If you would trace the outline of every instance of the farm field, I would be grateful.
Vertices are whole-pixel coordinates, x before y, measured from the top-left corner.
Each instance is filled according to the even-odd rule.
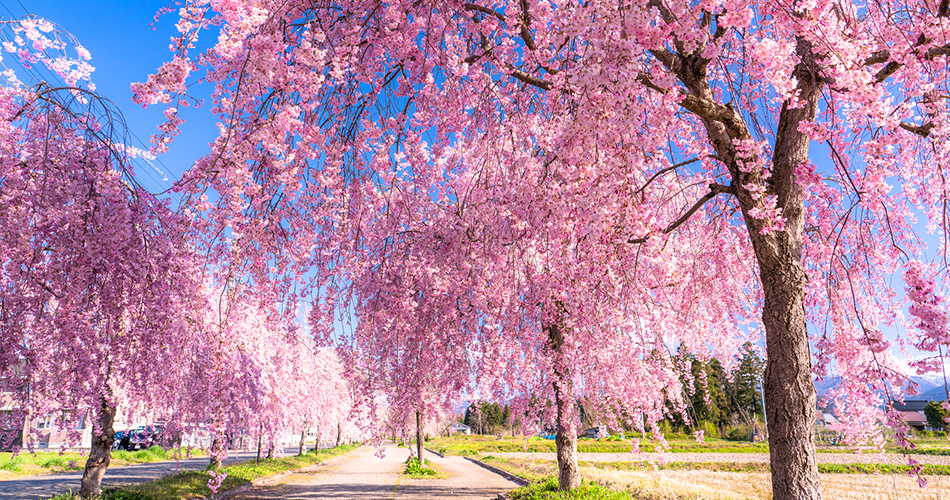
[[[618,464],[581,462],[580,470],[582,478],[618,491],[628,491],[635,498],[643,500],[680,499],[689,498],[717,500],[734,499],[772,499],[770,475],[765,464],[745,470],[723,470],[726,466],[711,470],[696,468],[683,469],[675,467],[661,468],[655,471],[647,467],[636,469],[618,467]],[[821,472],[822,496],[827,500],[864,500],[868,499],[905,500],[944,499],[950,494],[950,478],[945,475],[925,475],[929,485],[921,489],[915,478],[904,473],[837,473]],[[534,482],[556,475],[558,466],[554,460],[505,459],[494,457],[484,457],[482,461]]]
[[[527,438],[521,437],[504,437],[500,439],[496,436],[470,435],[437,438],[427,442],[429,448],[443,454],[454,455],[474,455],[504,452],[532,452],[553,453],[555,449],[554,441],[535,436]],[[668,441],[674,453],[705,451],[714,452],[747,453],[768,453],[768,446],[760,443],[738,442],[719,439],[707,439],[705,444],[700,445],[692,437],[669,437]],[[578,451],[582,453],[628,453],[631,449],[631,442],[622,440],[618,436],[604,439],[578,439]],[[647,440],[641,440],[640,450],[646,452],[654,452],[654,445]]]
[[[496,436],[477,435],[434,438],[427,442],[427,447],[442,454],[452,455],[471,456],[504,453],[555,453],[554,441],[534,436],[528,438],[507,436],[500,439]],[[671,453],[728,453],[765,454],[769,453],[768,444],[734,441],[717,438],[707,438],[703,444],[698,443],[694,438],[682,435],[669,435],[667,439]],[[617,436],[604,439],[590,439],[582,438],[578,440],[578,453],[629,454],[632,448],[631,442],[622,440]],[[950,441],[945,438],[923,437],[912,439],[915,447],[910,453],[916,455],[950,456]],[[854,454],[854,448],[842,445],[822,445],[817,448],[818,453],[826,454],[831,453]],[[639,451],[647,453],[662,451],[649,440],[642,439],[639,443]],[[904,454],[890,442],[885,451],[890,454]],[[871,457],[877,454],[872,451],[862,454]]]

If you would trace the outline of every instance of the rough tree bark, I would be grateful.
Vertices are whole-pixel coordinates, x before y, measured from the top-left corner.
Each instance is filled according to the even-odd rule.
[[[221,458],[222,444],[223,439],[219,434],[215,433],[211,444],[211,448],[209,470],[218,471],[222,466]]]
[[[731,186],[711,185],[708,199],[722,193],[734,194],[742,211],[759,267],[764,296],[763,323],[765,328],[767,358],[764,385],[774,500],[821,500],[813,432],[816,415],[816,393],[812,379],[810,349],[803,302],[806,277],[802,261],[804,200],[801,188],[796,180],[795,169],[807,159],[810,140],[798,130],[801,123],[815,120],[823,82],[809,41],[798,38],[796,51],[800,61],[793,74],[798,79],[797,94],[801,104],[793,108],[786,102],[780,114],[770,178],[764,181],[761,171],[746,171],[739,167],[740,159],[734,141],[754,140],[741,113],[732,107],[717,102],[707,80],[707,66],[711,62],[697,53],[672,53],[664,49],[654,51],[657,58],[683,82],[690,92],[681,102],[682,106],[699,117],[705,126],[708,138],[718,157],[728,168],[732,182]],[[761,203],[745,186],[767,185],[766,194],[775,196],[786,222],[783,230],[761,233],[767,222],[754,217],[749,213]]]
[[[421,411],[417,409],[416,414],[416,435],[417,457],[421,464],[423,460],[423,439],[422,422]]]
[[[342,435],[342,426],[341,422],[338,422],[337,431],[336,444],[334,445],[338,447],[341,445]]]
[[[263,424],[260,424],[259,435],[257,446],[256,463],[258,465],[261,459],[263,442]]]
[[[573,407],[574,403],[572,381],[563,354],[563,347],[565,342],[563,321],[564,309],[562,304],[558,304],[558,313],[552,322],[543,326],[547,334],[550,348],[554,358],[554,379],[553,383],[557,413],[557,427],[555,440],[558,464],[558,481],[560,490],[571,490],[577,488],[581,484],[577,456],[577,438],[574,423]]]
[[[802,190],[795,178],[795,169],[808,158],[810,139],[799,131],[799,123],[814,121],[822,86],[809,42],[799,40],[797,50],[801,60],[795,71],[803,106],[793,109],[783,106],[777,131],[772,170],[774,190],[786,221],[784,231],[763,235],[750,231],[759,266],[764,295],[763,322],[766,332],[767,358],[763,383],[770,448],[774,500],[821,499],[813,428],[817,413],[817,399],[811,371],[812,365],[803,298],[807,279],[802,262],[804,203]]]
[[[98,419],[97,432],[92,437],[91,449],[85,467],[78,496],[85,498],[97,497],[101,491],[101,480],[111,461],[111,451],[114,441],[114,420],[116,413],[116,408],[109,405],[106,400],[102,398]]]
[[[304,455],[306,452],[306,438],[308,430],[307,424],[305,423],[302,428],[301,432],[301,436],[299,444],[298,455]]]

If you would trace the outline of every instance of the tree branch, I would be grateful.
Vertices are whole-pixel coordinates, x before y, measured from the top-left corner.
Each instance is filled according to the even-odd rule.
[[[709,186],[710,192],[698,200],[694,205],[675,221],[668,225],[660,234],[668,234],[684,223],[707,202],[720,194],[724,193],[736,195],[736,191],[733,184],[727,186],[712,182]],[[642,244],[649,240],[651,234],[643,237],[628,240],[628,243],[635,244]]]
[[[485,14],[493,16],[502,21],[506,20],[505,16],[498,12],[492,9],[475,4],[471,3],[467,3],[462,6],[467,11],[476,11],[481,12]]]
[[[512,69],[511,75],[522,82],[529,84],[544,90],[550,90],[553,85],[551,81],[536,77],[518,69]]]
[[[899,126],[903,129],[915,134],[919,135],[923,137],[928,137],[931,131],[934,127],[934,125],[931,121],[922,125],[913,125],[902,122]]]
[[[527,0],[521,0],[521,24],[520,34],[526,45],[530,50],[535,51],[537,49],[530,30],[530,15],[528,10],[529,6]]]
[[[881,83],[892,75],[903,66],[903,63],[899,63],[895,61],[891,61],[876,73],[874,79],[875,83]],[[941,46],[932,47],[923,54],[923,59],[930,61],[942,55],[950,55],[950,44]],[[874,53],[863,62],[867,66],[887,62],[890,58],[890,51],[882,50]],[[928,41],[922,37],[917,43],[918,47]],[[914,54],[919,56],[919,52],[915,50]]]
[[[694,158],[673,165],[660,170],[654,174],[651,178],[646,181],[643,186],[638,189],[634,194],[635,195],[642,193],[650,184],[660,176],[665,173],[675,169],[695,162],[699,160],[699,158]]]

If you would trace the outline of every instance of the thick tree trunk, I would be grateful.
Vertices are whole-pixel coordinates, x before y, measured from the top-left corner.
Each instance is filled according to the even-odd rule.
[[[216,433],[214,436],[211,444],[211,448],[209,470],[218,471],[222,467],[221,456],[223,437]]]
[[[802,61],[795,69],[804,106],[796,108],[783,107],[779,120],[773,162],[773,186],[786,221],[784,230],[766,235],[753,234],[752,238],[759,266],[764,295],[763,322],[766,332],[767,358],[763,386],[768,434],[770,438],[770,458],[774,500],[817,500],[821,498],[816,456],[814,430],[817,414],[816,390],[813,383],[811,357],[804,305],[804,291],[807,280],[802,261],[804,208],[803,192],[795,177],[795,169],[808,159],[810,139],[798,130],[800,123],[814,121],[822,84],[816,80],[817,71],[810,43],[799,39],[797,50]]]
[[[266,459],[269,460],[273,459],[275,456],[275,450],[276,446],[272,439],[268,439],[268,448],[267,452]]]
[[[574,423],[574,405],[572,381],[562,351],[564,343],[563,307],[558,303],[558,315],[552,323],[544,326],[548,336],[549,343],[554,359],[554,379],[553,383],[557,413],[557,427],[555,439],[559,473],[558,474],[559,490],[571,490],[581,485],[577,455],[577,438]]]
[[[79,492],[79,496],[83,498],[91,498],[99,495],[101,491],[101,480],[111,461],[111,451],[114,441],[114,420],[116,413],[116,407],[110,406],[103,398],[98,418],[98,432],[92,436],[91,450],[86,463]]]
[[[417,410],[416,413],[416,436],[417,454],[417,458],[422,464],[423,456],[423,437],[422,422],[421,411]]]
[[[308,430],[308,425],[304,424],[301,431],[301,436],[299,444],[298,454],[303,456],[306,452],[306,438]]]
[[[256,463],[259,464],[262,455],[263,437],[263,424],[260,425],[259,436],[257,446]]]
[[[335,446],[339,447],[341,445],[342,433],[342,423],[338,421],[336,442]]]
[[[725,192],[735,195],[741,208],[758,263],[764,295],[763,322],[766,332],[767,365],[765,370],[764,387],[774,500],[821,500],[814,442],[813,427],[816,420],[816,395],[811,372],[811,358],[803,302],[806,277],[802,261],[804,198],[794,171],[808,159],[809,138],[799,130],[800,124],[814,121],[823,82],[810,42],[798,37],[796,50],[799,61],[795,69],[798,104],[791,108],[787,101],[781,110],[769,179],[760,169],[746,170],[740,167],[739,160],[747,162],[752,158],[741,158],[734,141],[754,141],[741,113],[731,106],[717,103],[707,80],[707,66],[711,62],[695,53],[678,55],[668,63],[696,98],[683,99],[682,106],[703,119],[710,143],[729,170],[732,181],[729,187],[709,188],[712,195]],[[776,204],[785,220],[784,229],[763,232],[767,222],[751,215],[764,201],[748,189],[749,185],[766,188],[765,196],[776,196]]]

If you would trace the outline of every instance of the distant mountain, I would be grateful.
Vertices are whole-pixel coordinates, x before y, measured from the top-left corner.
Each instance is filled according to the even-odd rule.
[[[833,388],[840,382],[840,376],[835,375],[835,376],[826,377],[822,380],[815,380],[815,386],[819,400],[823,397]]]
[[[927,376],[915,376],[910,378],[919,384],[917,390],[919,394],[914,396],[907,396],[906,400],[928,400],[941,401],[947,398],[944,383],[943,376],[931,374]],[[840,376],[834,376],[826,377],[822,380],[816,380],[815,385],[819,400],[828,394],[841,380]]]
[[[913,399],[925,400],[930,401],[942,401],[948,398],[946,396],[946,390],[943,384],[937,386],[923,392],[917,396],[913,396]]]

